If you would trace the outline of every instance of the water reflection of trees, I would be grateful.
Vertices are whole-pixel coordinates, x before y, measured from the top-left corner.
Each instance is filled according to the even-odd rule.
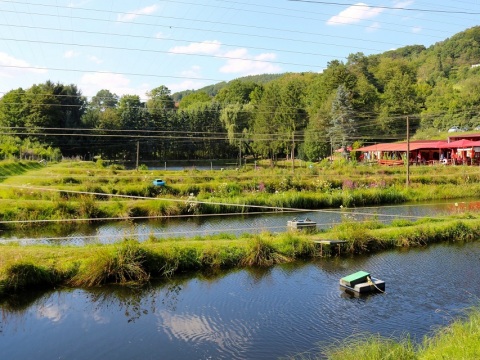
[[[213,269],[160,281],[155,281],[143,286],[133,286],[129,287],[114,285],[105,286],[80,290],[84,295],[89,303],[91,303],[96,311],[107,308],[117,308],[124,314],[128,322],[134,322],[144,315],[155,313],[158,303],[168,310],[175,311],[178,303],[181,298],[182,290],[191,280],[197,280],[211,284],[215,283],[228,276],[240,272],[246,272],[253,283],[259,283],[272,276],[273,271],[281,271],[290,276],[306,266],[311,266],[313,262],[305,261],[296,261],[292,263],[281,264],[271,267],[256,267],[238,268],[227,270]],[[65,288],[60,290],[38,291],[31,291],[18,293],[0,298],[1,327],[14,321],[21,321],[31,307],[45,308],[55,294],[66,294],[73,291],[80,291],[69,288]],[[68,297],[64,302],[69,302]]]
[[[133,322],[144,315],[155,313],[158,301],[161,301],[162,306],[171,311],[175,311],[184,285],[195,279],[212,283],[218,281],[234,271],[241,270],[223,271],[219,269],[198,273],[160,281],[155,281],[143,286],[127,286],[111,285],[80,290],[85,294],[86,299],[93,305],[95,310],[109,307],[121,309],[128,322]],[[65,293],[75,290],[70,288],[57,290],[20,292],[0,298],[0,311],[1,319],[0,330],[7,324],[16,321],[21,322],[31,307],[44,308],[55,293]]]

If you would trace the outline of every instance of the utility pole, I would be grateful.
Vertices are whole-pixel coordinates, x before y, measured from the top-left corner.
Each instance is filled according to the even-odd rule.
[[[241,148],[242,146],[241,139],[239,139],[239,168],[241,168],[242,164],[242,152]]]
[[[409,129],[409,118],[407,115],[406,119],[407,139],[407,146],[406,159],[407,163],[406,172],[406,188],[410,187],[409,186],[410,176],[410,164],[409,166],[410,160],[410,148]]]
[[[137,141],[136,146],[137,144],[136,159],[136,169],[138,172],[139,164],[139,141]]]
[[[294,164],[294,156],[295,142],[294,135],[295,137],[295,132],[293,132],[292,135],[292,149],[291,153],[292,167],[292,172],[293,174],[295,169]]]

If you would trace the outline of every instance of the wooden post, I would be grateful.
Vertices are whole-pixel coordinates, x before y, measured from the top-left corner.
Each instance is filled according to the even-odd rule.
[[[409,163],[410,155],[410,148],[409,129],[409,118],[407,115],[406,119],[407,139],[407,146],[406,159],[407,163],[406,172],[406,188],[410,187],[409,186],[410,176],[410,167]]]
[[[138,172],[139,164],[139,141],[137,141],[137,142],[136,146],[137,144],[136,159],[136,169]]]

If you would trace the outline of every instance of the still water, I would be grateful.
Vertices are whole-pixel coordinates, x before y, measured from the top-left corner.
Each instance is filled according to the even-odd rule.
[[[2,359],[257,359],[274,359],[297,354],[319,354],[330,344],[354,334],[369,332],[397,338],[407,331],[417,341],[437,327],[448,324],[451,320],[464,314],[464,309],[478,303],[480,295],[480,241],[466,244],[446,244],[405,251],[391,251],[367,257],[322,259],[312,262],[301,262],[259,270],[238,270],[210,276],[201,275],[152,286],[146,289],[58,290],[26,298],[11,299],[1,305],[0,346]],[[378,294],[360,298],[351,297],[339,289],[338,282],[340,278],[358,270],[365,270],[386,281],[386,294]]]
[[[447,215],[454,213],[466,211],[478,212],[480,208],[480,202],[437,201],[432,202],[396,205],[392,206],[366,207],[323,210],[304,212],[282,212],[267,214],[254,214],[239,216],[226,215],[208,216],[187,216],[146,221],[120,221],[85,224],[72,230],[55,228],[50,230],[44,227],[29,229],[16,229],[12,231],[0,231],[0,242],[18,241],[22,244],[49,243],[59,244],[82,245],[93,243],[114,243],[127,237],[144,241],[151,236],[158,238],[175,237],[191,237],[202,235],[225,233],[239,235],[243,233],[256,233],[264,231],[275,232],[285,232],[287,221],[296,217],[300,219],[308,218],[316,222],[319,229],[326,229],[345,220],[363,221],[375,219],[384,223],[388,223],[395,219],[416,220],[421,217]]]

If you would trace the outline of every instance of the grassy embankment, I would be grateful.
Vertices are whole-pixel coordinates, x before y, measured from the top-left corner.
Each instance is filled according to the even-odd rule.
[[[189,239],[182,238],[165,240],[152,238],[141,244],[132,240],[126,240],[120,243],[111,245],[92,245],[84,247],[36,245],[27,246],[11,245],[0,245],[0,294],[7,294],[26,289],[38,287],[70,286],[91,287],[109,283],[130,284],[140,284],[146,282],[151,278],[160,278],[191,271],[211,271],[235,267],[262,266],[319,256],[319,253],[311,239],[342,239],[348,241],[346,249],[342,250],[342,254],[354,254],[379,251],[392,248],[421,246],[442,241],[468,241],[477,239],[480,234],[480,215],[467,214],[446,219],[425,219],[415,222],[398,221],[388,226],[375,222],[360,223],[351,221],[343,223],[329,231],[314,234],[296,233],[244,235],[240,237],[225,234]],[[330,255],[327,249],[324,255]]]
[[[480,197],[480,168],[461,166],[454,167],[434,166],[412,167],[410,188],[405,188],[405,169],[401,167],[386,168],[339,161],[332,164],[323,162],[311,168],[303,165],[293,173],[287,165],[283,167],[218,171],[200,171],[196,170],[172,171],[148,170],[134,171],[120,169],[116,166],[105,167],[89,162],[76,162],[53,164],[46,166],[29,163],[0,163],[0,216],[4,221],[121,218],[149,217],[242,212],[270,211],[274,208],[317,209],[400,203],[411,201]],[[167,187],[154,187],[151,182],[154,178],[164,178],[167,182]],[[9,222],[10,227],[20,225]],[[253,205],[266,208],[247,207]]]
[[[480,307],[469,310],[467,318],[458,319],[448,326],[440,329],[435,332],[433,336],[425,337],[422,343],[417,345],[406,335],[400,341],[373,335],[355,338],[336,344],[326,351],[324,355],[330,360],[436,360],[440,359],[463,360],[472,360],[480,358]],[[317,358],[314,354],[308,358],[313,359]]]

